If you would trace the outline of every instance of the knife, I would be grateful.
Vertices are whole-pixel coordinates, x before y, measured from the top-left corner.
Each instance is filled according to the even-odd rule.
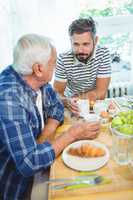
[[[77,181],[88,180],[93,179],[97,177],[99,177],[99,175],[95,175],[97,174],[93,175],[95,174],[91,175],[87,176],[89,175],[83,175],[77,176],[73,178],[53,178],[52,180],[52,178],[45,182],[47,184],[54,183],[58,182],[56,183],[61,182],[70,182]]]

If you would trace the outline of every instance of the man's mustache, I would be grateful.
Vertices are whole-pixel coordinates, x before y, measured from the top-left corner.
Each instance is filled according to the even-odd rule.
[[[88,56],[88,54],[80,53],[75,55],[79,56]]]

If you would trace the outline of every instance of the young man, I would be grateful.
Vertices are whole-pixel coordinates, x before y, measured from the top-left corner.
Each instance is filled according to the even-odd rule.
[[[13,64],[5,69],[0,76],[0,199],[5,200],[27,200],[27,196],[28,190],[33,178],[33,175],[40,171],[45,169],[51,165],[54,160],[68,144],[79,139],[92,138],[92,139],[96,137],[99,131],[99,124],[80,123],[76,124],[54,141],[52,142],[51,137],[55,132],[56,129],[63,120],[64,109],[63,105],[56,94],[48,83],[51,80],[56,61],[56,51],[50,40],[48,38],[34,34],[29,34],[24,36],[18,41],[14,50],[14,57]],[[38,105],[38,94],[41,97]]]
[[[60,93],[63,97],[64,104],[71,109],[74,114],[78,112],[76,101],[78,100],[75,98],[70,98],[74,96],[84,98],[88,98],[92,100],[100,99],[104,99],[107,91],[108,87],[110,81],[111,71],[110,55],[108,49],[103,47],[97,46],[98,38],[96,34],[96,26],[94,21],[91,17],[87,19],[78,19],[72,22],[72,23],[69,27],[69,34],[72,48],[73,49],[69,51],[59,55],[57,62],[57,65],[55,75],[54,87],[56,91]]]

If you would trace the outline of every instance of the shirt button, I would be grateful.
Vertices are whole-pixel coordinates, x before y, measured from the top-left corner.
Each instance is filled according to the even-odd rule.
[[[36,127],[33,123],[32,126],[33,128],[37,128]]]

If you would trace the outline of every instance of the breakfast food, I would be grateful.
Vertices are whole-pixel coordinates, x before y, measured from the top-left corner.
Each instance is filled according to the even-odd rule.
[[[68,152],[67,153],[74,156],[85,157],[97,157],[104,156],[105,154],[105,152],[102,148],[93,146],[89,144],[82,144],[81,146],[73,148],[69,148]]]
[[[133,135],[133,110],[128,110],[130,111],[125,111],[121,112],[115,117],[114,118],[112,121],[111,126],[111,128],[114,128],[122,134],[129,135]]]
[[[111,118],[108,112],[106,111],[102,111],[100,114],[102,124],[103,123],[107,123],[111,121]]]
[[[108,110],[109,114],[113,115],[116,114],[116,106],[114,102],[110,101],[108,106]]]
[[[108,109],[116,109],[115,103],[111,101],[110,102],[108,106]]]
[[[100,114],[101,117],[105,118],[109,118],[109,113],[106,111],[102,111]]]

